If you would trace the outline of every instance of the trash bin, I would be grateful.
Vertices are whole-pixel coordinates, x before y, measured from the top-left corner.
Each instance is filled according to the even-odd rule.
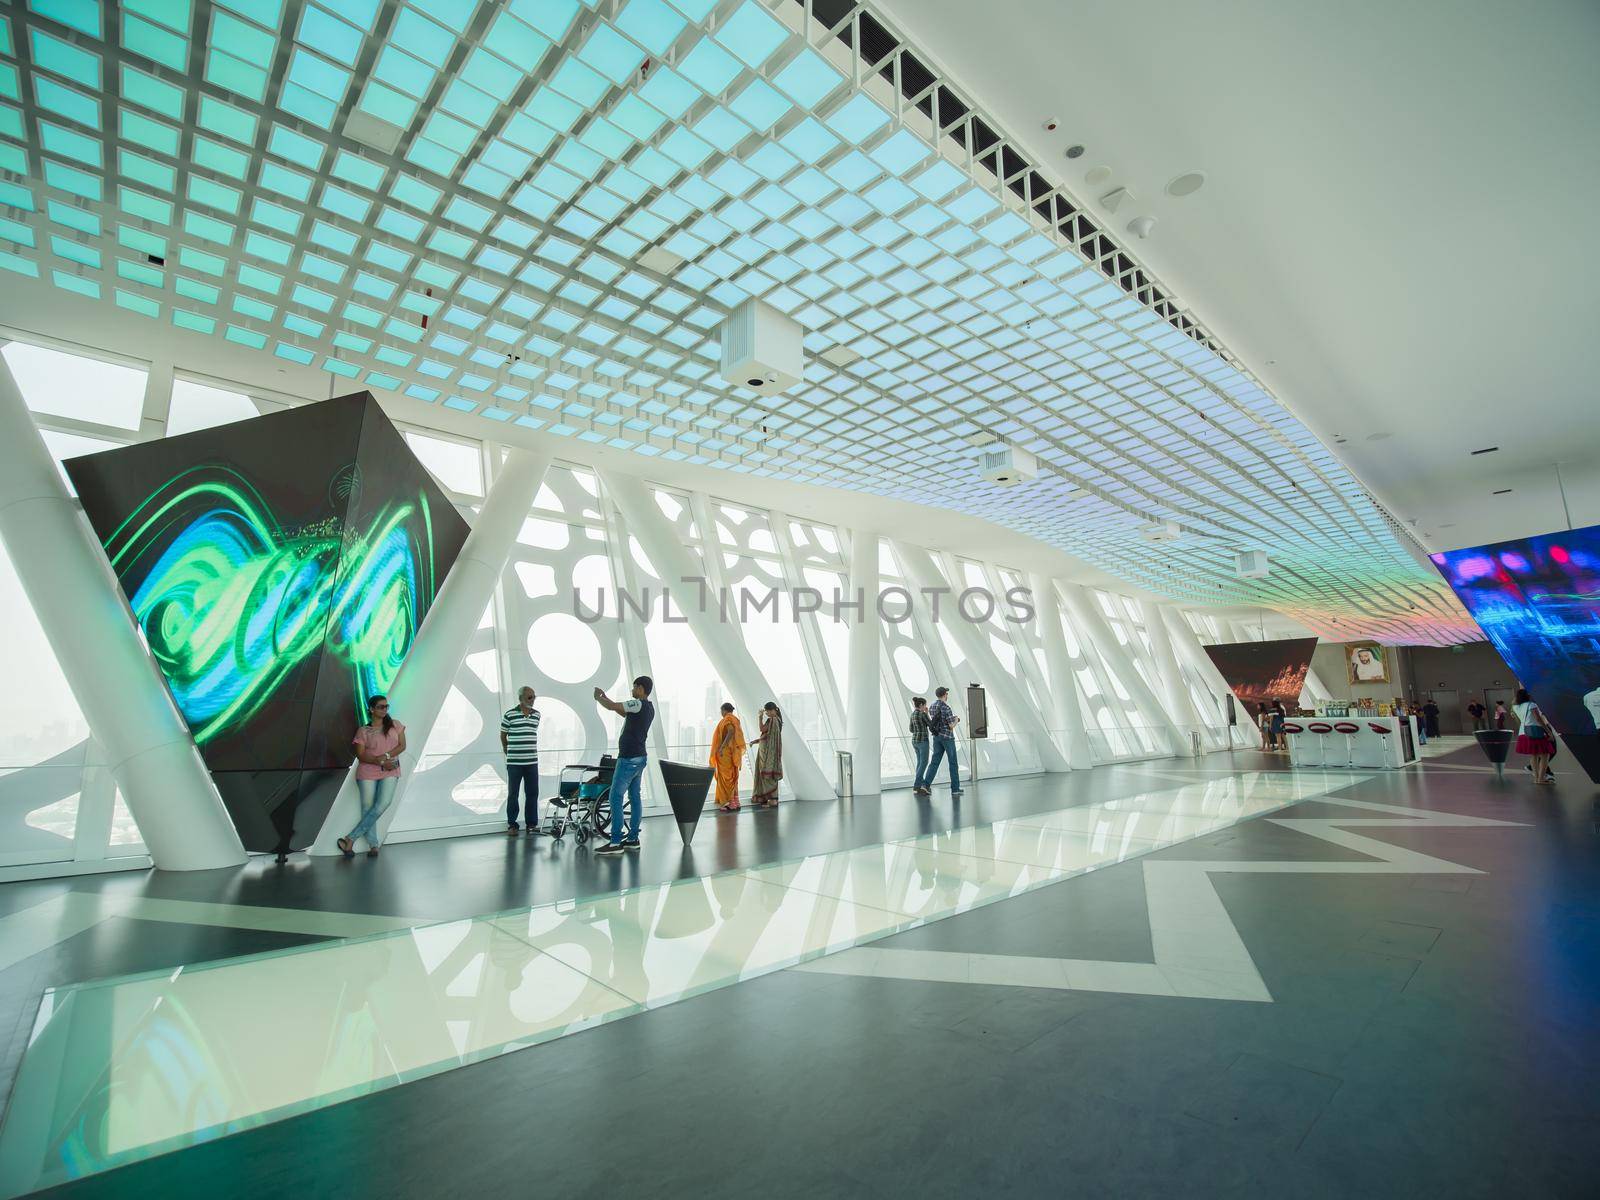
[[[836,755],[837,763],[837,775],[836,790],[840,799],[853,799],[853,755],[847,751],[838,751]]]
[[[1497,778],[1503,778],[1503,767],[1516,736],[1512,730],[1477,730],[1473,736],[1488,759],[1495,766]]]
[[[660,767],[669,802],[673,810],[683,843],[686,847],[691,840],[703,811],[707,795],[714,778],[714,771],[709,768],[661,760]]]

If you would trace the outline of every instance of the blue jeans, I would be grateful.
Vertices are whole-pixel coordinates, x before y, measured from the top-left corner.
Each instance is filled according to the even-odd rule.
[[[933,750],[923,786],[930,787],[939,770],[941,759],[948,755],[950,783],[952,793],[961,791],[958,770],[956,740],[952,735],[933,736]]]
[[[914,776],[914,788],[920,789],[926,786],[924,782],[924,777],[930,754],[930,743],[925,739],[920,741],[913,741],[913,747],[916,757],[916,768]]]
[[[519,816],[519,785],[525,803],[528,826],[532,827],[538,823],[538,766],[537,760],[529,764],[506,764],[508,783],[507,822],[511,828],[517,828]]]
[[[641,785],[643,773],[648,760],[647,756],[619,758],[614,769],[610,788],[611,826],[610,842],[614,844],[623,842],[623,800],[625,795],[628,807],[628,825],[627,840],[638,840],[642,805],[641,796]]]
[[[356,780],[362,811],[361,819],[348,836],[351,843],[365,837],[370,847],[376,847],[380,844],[377,823],[389,805],[398,776],[389,776],[380,779]]]

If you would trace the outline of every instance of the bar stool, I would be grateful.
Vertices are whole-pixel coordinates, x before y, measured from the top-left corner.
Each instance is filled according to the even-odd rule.
[[[1318,735],[1320,756],[1319,766],[1327,766],[1326,747],[1326,735],[1333,732],[1333,727],[1329,722],[1309,722],[1307,726],[1309,731]]]
[[[1360,725],[1352,722],[1345,721],[1335,723],[1333,727],[1334,731],[1345,735],[1347,744],[1347,761],[1345,765],[1348,769],[1354,767],[1353,751],[1354,747],[1353,736],[1360,731]]]
[[[1285,721],[1281,727],[1283,732],[1286,736],[1291,735],[1298,735],[1304,732],[1304,727],[1297,723]],[[1291,754],[1291,761],[1295,757]]]
[[[1388,738],[1393,734],[1390,726],[1373,722],[1367,722],[1370,731],[1379,736],[1383,766],[1387,767],[1392,765],[1389,755],[1389,745]]]

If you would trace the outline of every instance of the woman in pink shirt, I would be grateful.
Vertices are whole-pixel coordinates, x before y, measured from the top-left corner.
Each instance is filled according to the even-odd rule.
[[[353,739],[357,761],[356,780],[363,814],[355,828],[337,843],[346,859],[353,857],[355,840],[365,837],[369,845],[368,858],[379,856],[379,838],[377,822],[387,808],[400,772],[398,758],[406,749],[405,726],[389,716],[389,705],[385,696],[372,696],[368,703],[369,722],[358,728]]]

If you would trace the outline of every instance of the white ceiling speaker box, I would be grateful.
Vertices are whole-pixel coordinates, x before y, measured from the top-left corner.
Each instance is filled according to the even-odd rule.
[[[1239,578],[1252,579],[1265,577],[1271,572],[1267,553],[1260,551],[1242,551],[1236,553],[1236,571]]]
[[[1035,478],[1038,472],[1037,458],[1031,453],[1012,446],[1003,446],[980,453],[980,469],[984,480],[1004,486],[1013,486]]]
[[[1176,542],[1182,538],[1182,526],[1176,521],[1163,521],[1143,527],[1142,534],[1145,540],[1152,542]]]
[[[779,394],[799,382],[804,371],[803,330],[801,325],[770,305],[751,299],[740,304],[720,326],[720,378],[725,382],[766,395]]]

